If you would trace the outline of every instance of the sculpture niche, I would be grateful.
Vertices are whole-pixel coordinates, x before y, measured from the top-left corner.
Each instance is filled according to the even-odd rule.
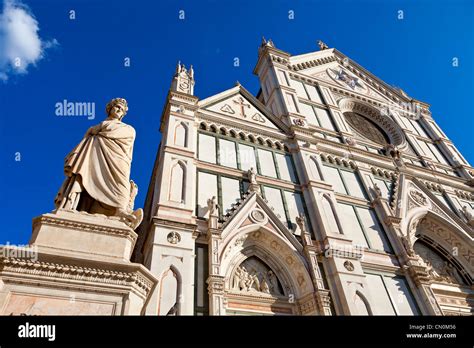
[[[98,125],[89,128],[81,142],[66,156],[64,168],[66,178],[55,199],[55,205],[57,209],[61,209],[82,211],[92,214],[102,214],[108,216],[117,216],[134,230],[143,220],[143,212],[141,208],[133,212],[135,197],[138,191],[137,185],[130,178],[130,172],[135,134],[134,128],[121,121],[128,111],[127,101],[122,98],[117,98],[110,101],[106,107],[107,118]]]

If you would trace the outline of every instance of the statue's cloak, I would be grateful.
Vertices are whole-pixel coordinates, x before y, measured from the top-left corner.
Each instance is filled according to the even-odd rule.
[[[88,135],[69,153],[65,160],[65,166],[70,166],[73,174],[80,175],[82,184],[84,188],[91,197],[100,202],[113,207],[125,209],[128,206],[130,197],[130,173],[135,135],[134,128],[117,120],[106,120],[97,125],[100,129],[96,135]]]

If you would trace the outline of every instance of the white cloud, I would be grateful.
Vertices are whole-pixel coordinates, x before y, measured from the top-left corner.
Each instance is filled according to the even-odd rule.
[[[0,80],[6,81],[9,75],[16,74],[26,74],[29,66],[34,65],[44,57],[44,51],[49,48],[58,44],[56,40],[46,41],[42,40],[38,34],[39,28],[38,23],[31,11],[27,6],[16,0],[4,0],[3,12],[0,15]]]

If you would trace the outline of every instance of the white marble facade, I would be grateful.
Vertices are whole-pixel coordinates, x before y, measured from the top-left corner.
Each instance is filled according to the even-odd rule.
[[[133,260],[144,264],[159,281],[145,311],[147,315],[429,315],[470,315],[473,309],[473,258],[474,170],[437,125],[426,103],[414,99],[401,90],[391,87],[335,49],[324,48],[315,52],[294,56],[277,48],[271,41],[263,41],[258,51],[258,59],[254,72],[260,80],[261,89],[255,97],[239,84],[219,94],[203,99],[194,96],[194,71],[178,64],[161,121],[162,141],[147,195],[144,222],[140,227]]]

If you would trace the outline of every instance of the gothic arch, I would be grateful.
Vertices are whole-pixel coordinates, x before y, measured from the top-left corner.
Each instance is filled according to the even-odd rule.
[[[471,280],[474,276],[472,270],[474,267],[474,257],[473,259],[474,248],[472,248],[473,238],[464,231],[445,218],[436,213],[429,206],[421,208],[417,208],[406,217],[406,221],[403,225],[402,231],[407,235],[411,234],[411,248],[418,239],[425,240],[437,246],[440,251],[446,255],[452,255],[455,265],[462,268],[462,272],[468,274]]]
[[[299,253],[284,242],[283,238],[277,235],[266,227],[257,225],[251,225],[241,229],[238,233],[232,235],[220,254],[221,265],[220,273],[224,280],[224,298],[228,304],[225,310],[227,314],[239,314],[252,312],[262,314],[266,313],[279,315],[316,314],[317,307],[312,295],[315,290],[304,260]],[[259,267],[254,267],[256,262]]]
[[[365,313],[359,313],[359,315],[373,315],[373,313],[369,302],[365,296],[361,291],[357,290],[355,292],[354,303],[356,307],[358,310],[362,307],[364,309]]]
[[[180,203],[185,203],[186,195],[186,189],[185,191],[186,183],[186,175],[187,177],[186,169],[186,165],[184,161],[179,160],[172,166],[170,174],[169,196],[168,200]]]
[[[296,299],[300,298],[314,291],[313,285],[306,262],[297,250],[289,242],[284,240],[282,236],[278,235],[267,227],[254,224],[242,228],[235,233],[233,233],[226,238],[222,242],[223,247],[219,256],[221,262],[220,273],[229,279],[235,267],[239,265],[247,256],[241,256],[250,251],[268,264],[278,274],[283,286],[289,287],[290,293],[294,294]]]
[[[174,129],[174,145],[180,146],[183,147],[187,147],[188,143],[188,137],[189,133],[188,126],[185,122],[179,121],[178,121]]]
[[[266,265],[275,275],[281,287],[282,294],[280,295],[287,297],[292,294],[292,287],[291,280],[282,267],[282,265],[265,249],[254,245],[250,245],[241,250],[239,254],[235,255],[230,264],[232,266],[227,269],[225,288],[228,290],[232,290],[233,285],[232,283],[237,269],[246,261],[252,258],[258,259],[261,263]]]
[[[335,226],[337,229],[337,231],[329,231],[331,232],[335,232],[340,234],[344,234],[339,220],[336,212],[336,208],[333,201],[330,196],[326,193],[322,195],[322,200],[323,210],[325,214],[326,221],[330,226],[331,224],[331,220],[330,222],[331,216],[333,220],[334,219]]]
[[[447,280],[450,283],[456,283],[460,285],[469,285],[473,283],[472,279],[459,262],[452,254],[436,242],[425,235],[423,233],[417,240],[414,245],[414,252],[423,259],[425,263],[429,262],[431,275],[435,281],[446,281],[446,276],[453,277]]]
[[[172,263],[160,274],[159,281],[159,287],[157,309],[157,315],[181,315],[181,310],[180,306],[182,295],[182,278],[180,273],[176,267]],[[172,288],[175,283],[176,289]]]
[[[312,174],[312,177],[318,180],[324,180],[324,176],[321,168],[319,163],[317,159],[317,156],[313,155],[309,157],[309,164],[310,170]]]

